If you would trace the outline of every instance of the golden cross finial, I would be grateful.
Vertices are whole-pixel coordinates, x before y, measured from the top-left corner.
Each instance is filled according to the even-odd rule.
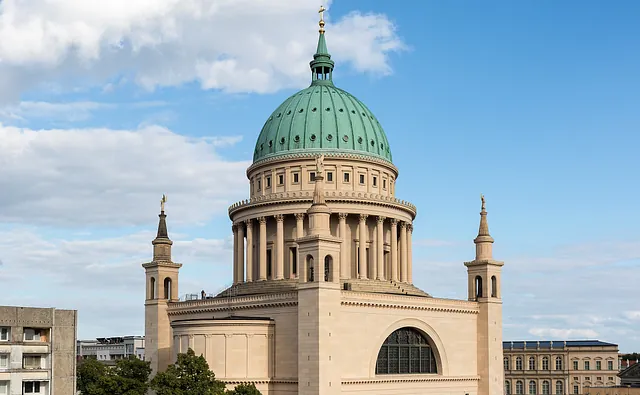
[[[319,24],[320,28],[319,32],[322,33],[326,32],[325,31],[324,28],[325,24],[324,19],[324,11],[326,11],[326,9],[321,5],[319,10],[318,12],[320,15],[320,19]]]
[[[167,201],[167,199],[166,194],[163,194],[161,201],[161,212],[164,212],[165,210],[165,204]]]

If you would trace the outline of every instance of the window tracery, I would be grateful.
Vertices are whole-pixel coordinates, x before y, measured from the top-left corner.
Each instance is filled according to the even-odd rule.
[[[412,374],[429,373],[433,374],[437,373],[437,365],[433,351],[426,337],[414,328],[405,327],[397,330],[387,337],[380,349],[377,359],[376,370],[376,374]]]

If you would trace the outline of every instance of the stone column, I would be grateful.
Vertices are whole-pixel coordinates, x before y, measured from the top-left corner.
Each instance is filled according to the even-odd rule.
[[[275,280],[284,279],[284,231],[283,227],[284,215],[279,214],[274,216],[276,220],[277,225],[276,244],[276,257]]]
[[[236,241],[237,245],[237,258],[238,278],[238,282],[240,283],[244,282],[245,275],[244,274],[244,225],[241,223],[237,223],[237,237]]]
[[[378,246],[377,237],[377,232],[375,228],[371,238],[370,248],[368,256],[370,260],[371,265],[372,266],[368,267],[370,279],[377,279],[378,277],[377,271],[378,267],[377,260],[377,250]]]
[[[305,213],[295,213],[296,223],[296,238],[300,238],[304,236],[304,219]],[[300,279],[301,272],[303,263],[300,259],[300,256],[298,252],[297,247],[296,250],[297,258],[296,256],[297,268],[297,274]],[[295,278],[292,265],[290,265],[290,278],[293,279]]]
[[[407,228],[407,282],[411,284],[412,284],[412,237],[413,225],[408,223]]]
[[[400,282],[407,282],[407,235],[406,222],[402,221],[400,224],[400,270],[401,268],[400,277]]]
[[[398,281],[398,254],[397,233],[397,226],[398,220],[392,217],[391,222],[391,279],[394,281]]]
[[[377,279],[381,280],[385,280],[384,267],[384,234],[383,229],[385,217],[379,216],[377,219],[377,268],[378,266],[377,275]]]
[[[251,283],[254,279],[253,264],[253,223],[251,219],[245,221],[247,232],[246,255],[246,281]]]
[[[342,242],[340,253],[340,277],[343,279],[348,279],[349,277],[350,267],[348,263],[347,254],[348,242],[346,228],[346,223],[347,213],[339,213],[339,237],[341,238]]]
[[[238,241],[237,226],[234,222],[234,224],[232,224],[233,242],[233,252],[232,250],[233,256],[233,263],[232,267],[233,275],[233,284],[237,284],[238,282],[238,268],[237,251]]]
[[[367,263],[367,256],[366,252],[367,242],[367,227],[366,220],[368,216],[367,214],[360,214],[360,220],[359,225],[360,229],[359,234],[359,273],[359,278],[366,279],[368,278]]]
[[[266,280],[266,258],[267,250],[266,246],[267,242],[266,225],[266,217],[258,217],[259,225],[259,269],[258,280]]]

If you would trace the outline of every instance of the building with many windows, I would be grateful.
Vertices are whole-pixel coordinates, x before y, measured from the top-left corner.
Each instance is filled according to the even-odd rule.
[[[393,163],[390,145],[379,121],[361,101],[333,84],[334,62],[328,52],[322,19],[317,49],[311,64],[311,85],[288,98],[269,115],[256,141],[253,160],[247,171],[249,199],[233,204],[229,209],[233,235],[233,285],[212,298],[180,300],[178,296],[179,263],[173,263],[163,199],[152,261],[143,265],[146,277],[145,324],[145,359],[150,361],[154,373],[164,369],[189,348],[204,356],[216,377],[231,387],[238,383],[254,383],[264,395],[417,394],[503,395],[501,270],[503,263],[493,259],[484,196],[481,203],[480,224],[475,243],[475,259],[465,263],[467,274],[458,280],[469,290],[466,301],[433,297],[413,284],[412,235],[416,206],[395,196],[398,170]]]
[[[591,387],[615,386],[619,384],[618,371],[618,345],[594,340],[583,341],[503,341],[503,359],[505,375],[505,394],[514,395],[586,394]]]
[[[126,359],[133,355],[140,359],[144,359],[144,336],[125,336],[121,337],[98,338],[94,340],[77,340],[77,356],[78,360],[92,358],[109,365],[115,365],[116,360]]]
[[[60,310],[53,308],[43,308],[0,306],[0,395],[40,394],[45,395],[76,395],[76,361],[75,350],[77,319],[77,310]]]

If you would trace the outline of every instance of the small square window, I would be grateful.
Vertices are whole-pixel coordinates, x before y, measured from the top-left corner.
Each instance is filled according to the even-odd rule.
[[[373,186],[376,187],[377,187],[377,176],[373,176]]]
[[[279,175],[278,176],[278,185],[283,185],[284,183],[284,176],[285,175],[281,174]]]
[[[293,173],[293,183],[295,184],[299,183],[299,173],[295,172],[297,173]]]
[[[608,377],[609,382],[610,381],[613,381],[614,379],[614,377],[610,377],[612,376]]]
[[[266,188],[270,188],[271,186],[271,177],[266,177]]]
[[[331,172],[327,172],[327,182],[333,182],[333,173]]]
[[[10,335],[10,328],[8,327],[1,327],[0,330],[0,341],[9,341]]]
[[[343,174],[343,182],[348,183],[350,182],[350,173],[346,172],[344,173]]]
[[[365,182],[365,176],[364,174],[360,174],[359,177],[360,184],[364,184]]]
[[[315,172],[310,172],[309,175],[309,181],[311,182],[315,182],[315,178],[316,174]]]

